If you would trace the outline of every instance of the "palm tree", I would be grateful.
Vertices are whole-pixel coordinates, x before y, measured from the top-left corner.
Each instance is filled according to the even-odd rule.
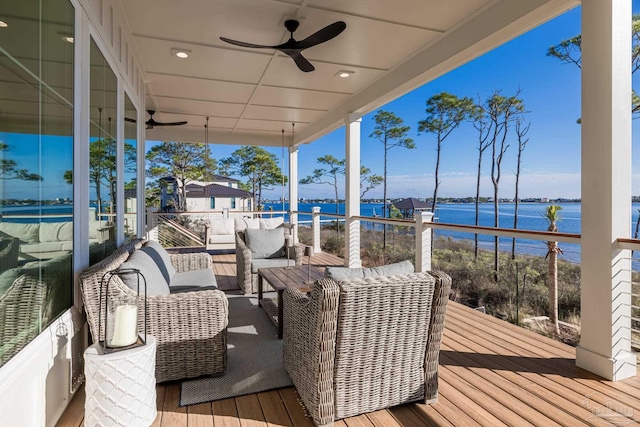
[[[549,259],[549,319],[553,328],[553,332],[557,337],[559,334],[558,311],[558,283],[557,260],[558,253],[563,253],[559,247],[557,242],[547,241],[548,251],[545,258]],[[554,233],[558,232],[557,222],[560,220],[559,212],[562,208],[557,205],[551,205],[547,207],[543,216],[549,225],[547,231]]]

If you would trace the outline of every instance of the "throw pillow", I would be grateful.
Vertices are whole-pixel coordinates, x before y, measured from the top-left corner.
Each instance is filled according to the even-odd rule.
[[[285,242],[284,235],[284,229],[280,228],[272,229],[253,229],[249,228],[245,230],[247,247],[251,250],[252,258],[258,259],[273,258],[282,258],[286,255],[284,246]]]
[[[234,235],[234,220],[229,218],[210,218],[209,223],[209,227],[211,235]]]
[[[342,281],[359,278],[360,279],[364,277],[363,268],[334,267],[326,267],[325,272],[325,277],[332,279],[335,281]]]
[[[235,231],[243,231],[246,229],[258,229],[260,228],[259,223],[259,219],[247,218],[234,218],[234,223]]]
[[[259,220],[259,224],[261,229],[272,229],[276,228],[280,226],[284,223],[284,218],[280,217],[275,217],[277,218],[269,218],[261,219]]]
[[[134,268],[139,270],[145,278],[147,285],[147,295],[170,295],[169,286],[162,273],[153,259],[148,254],[141,250],[137,250],[120,266],[119,270]],[[125,284],[134,291],[137,291],[137,282],[138,278],[136,274],[122,274],[120,277]],[[144,282],[140,279],[141,293],[144,293]]]
[[[141,250],[148,254],[154,261],[160,270],[164,277],[167,283],[170,283],[176,271],[171,262],[170,257],[168,253],[160,243],[155,241],[148,241],[145,245]]]
[[[364,277],[371,277],[388,276],[413,273],[415,269],[413,265],[409,260],[406,260],[401,262],[397,263],[374,267],[363,269]]]

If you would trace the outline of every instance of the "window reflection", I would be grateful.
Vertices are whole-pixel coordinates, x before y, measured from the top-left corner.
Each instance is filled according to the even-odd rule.
[[[117,100],[117,78],[92,38],[90,50],[90,125],[89,169],[90,193],[89,242],[91,264],[99,261],[112,253],[116,247],[116,217],[117,203],[116,193],[117,171],[117,144],[116,140],[117,128],[116,120]]]
[[[125,240],[129,240],[134,239],[137,235],[137,225],[136,221],[137,205],[137,127],[136,123],[137,117],[137,111],[126,92],[125,94],[125,116],[124,169],[124,228]]]
[[[0,2],[0,15],[8,25],[0,30],[0,171],[0,367],[11,358],[72,304],[73,196],[73,46],[58,34],[74,34],[74,9],[67,0],[36,1],[26,0],[19,2]]]

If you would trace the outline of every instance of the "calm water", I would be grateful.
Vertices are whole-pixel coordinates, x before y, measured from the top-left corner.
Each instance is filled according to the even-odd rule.
[[[475,224],[475,204],[441,204],[437,209],[437,222],[470,225]],[[540,203],[520,203],[517,229],[543,231],[547,230],[548,224],[542,216],[548,204]],[[577,203],[559,204],[562,208],[558,225],[559,231],[569,233],[581,233],[581,205]],[[525,239],[517,239],[516,252],[523,254],[545,256],[547,251],[545,242]],[[513,228],[515,204],[511,203],[500,203],[499,226],[503,228]],[[492,203],[480,204],[480,225],[487,226],[494,226],[494,208]],[[564,253],[561,258],[569,261],[580,262],[580,245],[562,243],[560,246]],[[321,212],[335,213],[335,204],[308,204],[300,203],[298,211],[311,211],[312,207],[321,206]],[[382,204],[362,204],[361,209],[361,216],[372,216],[375,211],[379,216],[382,212]],[[474,234],[445,231],[436,231],[436,237],[440,236],[473,240]],[[629,224],[632,236],[639,215],[640,203],[634,203],[632,207],[632,222]],[[493,236],[479,235],[480,246],[489,249],[493,248]],[[506,238],[500,238],[500,250],[510,251],[512,239]],[[274,210],[282,210],[282,203],[267,204],[267,209],[272,205]],[[299,221],[309,221],[312,217],[308,215],[299,215]],[[344,214],[344,204],[339,204],[339,212]],[[286,210],[289,204],[285,203]],[[640,256],[636,251],[637,258]]]

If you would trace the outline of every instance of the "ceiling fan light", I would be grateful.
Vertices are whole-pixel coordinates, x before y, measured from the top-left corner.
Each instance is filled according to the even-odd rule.
[[[171,53],[177,57],[181,59],[185,59],[188,58],[191,51],[186,49],[181,49],[173,48],[175,49],[171,49]]]
[[[8,27],[8,24],[4,21],[0,20],[0,28],[4,28]]]
[[[356,72],[353,71],[341,70],[336,73],[336,77],[345,78],[349,77]]]

